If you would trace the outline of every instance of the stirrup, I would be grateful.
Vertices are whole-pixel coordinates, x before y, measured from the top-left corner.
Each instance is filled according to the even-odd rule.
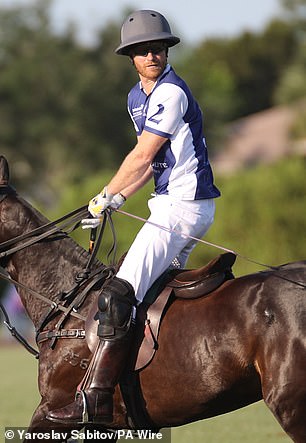
[[[82,390],[81,390],[77,392],[76,397],[81,396],[82,398],[83,409],[82,414],[82,422],[78,424],[88,424],[90,423],[89,420],[88,410],[86,396],[85,392]]]
[[[98,424],[106,426],[105,425],[109,422],[99,418],[97,419],[94,415],[90,421],[89,417],[87,400],[85,392],[83,390],[79,390],[76,395],[76,398],[81,395],[82,399],[83,408],[82,413],[82,421],[78,422],[78,424],[83,425],[88,425]]]
[[[87,403],[86,398],[85,392],[82,389],[79,393],[82,397],[83,408],[82,415],[82,423],[88,423],[89,419]]]

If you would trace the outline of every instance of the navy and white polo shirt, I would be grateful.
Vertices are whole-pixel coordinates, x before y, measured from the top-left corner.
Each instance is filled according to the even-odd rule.
[[[159,135],[168,139],[156,155],[152,163],[154,173],[155,189],[155,194],[168,194],[178,199],[187,200],[208,199],[220,196],[220,192],[213,183],[213,175],[209,161],[202,125],[202,113],[185,82],[175,73],[171,66],[169,64],[157,81],[151,93],[147,96],[142,87],[141,82],[135,85],[128,95],[128,110],[133,121],[138,136],[145,130]]]

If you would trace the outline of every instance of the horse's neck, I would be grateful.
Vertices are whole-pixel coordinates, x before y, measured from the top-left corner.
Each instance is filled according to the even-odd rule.
[[[37,244],[15,253],[10,262],[7,269],[10,275],[18,282],[35,291],[53,301],[58,301],[58,297],[61,292],[71,289],[75,283],[75,278],[78,272],[84,268],[88,259],[88,253],[78,245],[71,238],[64,238],[64,239],[48,241],[44,243]],[[17,288],[22,302],[27,312],[36,327],[39,322],[41,317],[47,306],[47,304],[36,297],[26,290]]]
[[[59,301],[59,295],[64,291],[69,291],[75,284],[75,278],[79,272],[83,270],[88,262],[89,254],[72,239],[67,236],[58,236],[47,239],[14,253],[7,264],[7,270],[13,279],[52,301]],[[3,201],[2,210],[7,221],[1,231],[2,237],[0,241],[4,242],[34,229],[45,224],[49,221],[26,201],[18,195]],[[48,306],[46,302],[41,300],[25,289],[17,288],[21,300],[35,326],[39,324],[43,314]],[[92,266],[99,266],[98,261]]]

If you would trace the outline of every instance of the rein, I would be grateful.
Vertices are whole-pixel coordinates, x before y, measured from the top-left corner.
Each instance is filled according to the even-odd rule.
[[[273,271],[279,271],[281,266],[274,266],[262,263],[249,257],[243,255],[233,250],[219,245],[196,237],[186,234],[180,232],[170,228],[166,227],[154,222],[148,220],[144,218],[127,212],[120,209],[114,209],[118,213],[154,226],[159,229],[163,230],[170,233],[177,233],[181,235],[196,241],[223,251],[231,253],[244,260],[262,267],[269,269]],[[274,274],[278,278],[287,281],[300,287],[306,290],[306,284],[303,282],[296,281],[288,278],[278,274]]]
[[[49,305],[54,309],[57,309],[64,312],[66,311],[66,308],[60,304],[57,303],[44,296],[36,291],[17,281],[12,278],[4,272],[3,272],[1,268],[0,269],[0,278],[20,288],[25,290],[30,294]],[[71,312],[71,316],[72,315],[77,318],[82,320],[86,320],[86,318],[76,312]],[[1,308],[2,310],[2,304],[0,304]]]
[[[64,322],[70,315],[84,321],[87,319],[77,312],[86,298],[89,291],[96,284],[102,280],[111,276],[114,272],[113,267],[106,267],[102,265],[93,271],[91,269],[100,246],[106,223],[108,220],[113,236],[113,244],[108,254],[108,259],[112,253],[115,261],[116,247],[116,237],[111,215],[111,211],[106,211],[101,225],[97,241],[96,242],[97,228],[91,232],[90,241],[90,255],[85,268],[75,276],[75,285],[69,291],[60,294],[60,301],[69,302],[69,307],[51,300],[45,296],[10,277],[5,271],[0,268],[0,278],[26,291],[32,295],[50,306],[48,313],[42,321],[37,331],[38,338],[44,325],[46,325],[54,313],[60,311],[62,314],[55,336],[57,337],[61,336],[59,329]],[[70,233],[80,226],[80,222],[84,217],[88,217],[88,213],[87,206],[83,206],[65,215],[54,221],[49,222],[30,231],[6,241],[0,244],[0,258],[5,258],[32,245],[38,243],[47,238],[65,238]],[[39,354],[21,335],[12,325],[4,307],[0,302],[0,307],[5,319],[4,323],[13,337],[17,339],[27,350],[37,358]],[[6,184],[0,184],[0,202],[10,195],[16,195],[15,189]],[[86,287],[77,295],[78,292],[85,283]],[[62,230],[71,227],[65,231]]]
[[[279,270],[279,266],[274,266],[261,263],[255,260],[245,256],[233,250],[211,242],[192,236],[188,234],[185,234],[177,230],[166,227],[154,222],[152,222],[142,217],[123,211],[119,209],[115,209],[116,212],[127,216],[132,218],[149,224],[157,228],[165,231],[171,233],[177,233],[183,236],[212,247],[216,248],[225,252],[231,253],[245,260],[263,267],[273,270]]]
[[[0,303],[0,309],[5,319],[4,321],[4,325],[6,326],[13,337],[26,348],[26,350],[36,357],[34,358],[39,358],[39,352],[32,347],[16,329],[11,323],[8,315],[7,312],[2,303]]]
[[[59,234],[65,236],[72,232],[79,227],[80,222],[88,213],[87,206],[83,206],[52,222],[49,222],[41,226],[19,236],[15,237],[0,244],[0,258],[7,257],[38,242],[55,234]],[[73,224],[75,225],[67,232],[62,230],[70,226]],[[23,243],[19,245],[16,245],[24,240],[28,240]],[[63,224],[61,228],[58,227],[59,224]]]

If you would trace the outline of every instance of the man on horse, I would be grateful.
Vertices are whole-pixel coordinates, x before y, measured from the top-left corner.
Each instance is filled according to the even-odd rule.
[[[128,96],[128,109],[137,132],[137,142],[107,186],[89,202],[88,208],[94,219],[83,221],[84,227],[95,227],[100,221],[102,213],[109,207],[117,209],[153,176],[155,185],[154,197],[148,203],[151,213],[148,220],[154,224],[159,224],[167,229],[160,231],[152,224],[144,224],[128,252],[117,274],[104,288],[99,297],[98,308],[98,329],[99,343],[81,385],[81,389],[74,402],[63,408],[50,412],[47,418],[58,423],[84,423],[83,410],[87,411],[89,422],[107,425],[113,421],[113,394],[127,359],[132,339],[131,327],[136,305],[142,301],[147,291],[153,283],[172,263],[184,268],[188,257],[196,243],[190,236],[199,238],[205,234],[213,222],[215,210],[214,198],[220,196],[219,190],[215,187],[202,126],[202,113],[186,84],[167,62],[168,48],[178,44],[180,39],[172,34],[168,21],[160,13],[150,10],[141,10],[130,14],[123,24],[121,31],[121,43],[115,52],[129,57],[141,80],[132,88]]]

